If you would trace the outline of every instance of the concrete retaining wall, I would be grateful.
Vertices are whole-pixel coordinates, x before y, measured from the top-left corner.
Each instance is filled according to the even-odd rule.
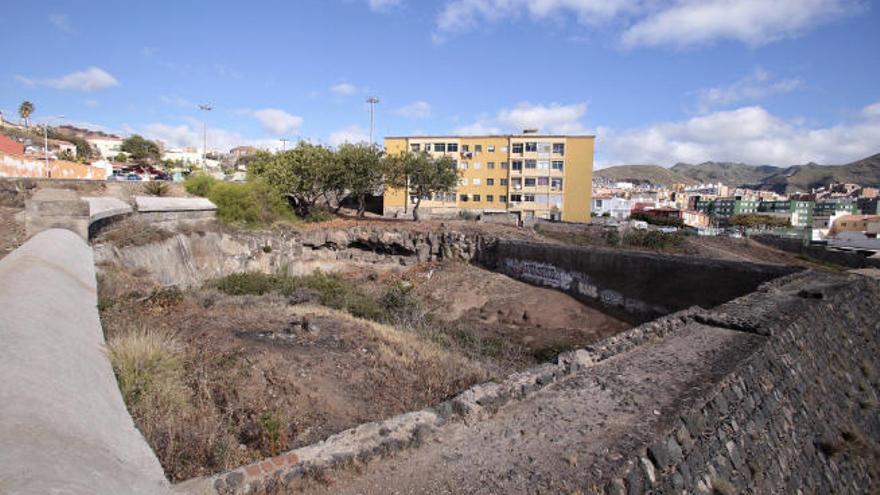
[[[67,230],[53,229],[42,232],[0,261],[0,427],[0,494],[37,494],[54,493],[77,494],[163,493],[169,490],[159,462],[135,427],[125,407],[104,348],[104,340],[97,309],[95,270],[91,250],[79,236]]]
[[[794,268],[778,265],[768,265],[598,248],[575,247],[511,241],[500,241],[482,256],[483,262],[500,272],[529,283],[563,290],[588,303],[598,305],[632,321],[644,321],[695,305],[707,308],[712,307],[752,291],[762,282],[793,272]]]

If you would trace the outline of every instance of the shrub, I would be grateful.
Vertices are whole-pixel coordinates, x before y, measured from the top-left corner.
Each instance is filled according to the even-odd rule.
[[[211,187],[207,197],[217,206],[217,216],[220,221],[227,223],[239,223],[251,226],[270,224],[276,221],[291,217],[291,213],[283,198],[263,181],[257,180],[246,183],[218,182]]]
[[[150,224],[146,222],[133,219],[126,219],[114,225],[108,230],[101,234],[99,238],[107,241],[118,247],[135,246],[139,246],[162,241],[175,235],[167,230]]]
[[[212,177],[204,174],[195,174],[187,178],[184,182],[184,188],[188,193],[203,197],[207,197],[212,188],[218,181]]]
[[[660,250],[668,248],[681,246],[684,242],[684,235],[679,233],[668,233],[652,230],[636,230],[632,229],[625,233],[621,238],[621,243],[626,246],[631,247],[637,247],[655,250]]]
[[[170,189],[168,183],[161,181],[150,181],[143,184],[143,189],[145,193],[154,196],[164,196],[168,194]]]

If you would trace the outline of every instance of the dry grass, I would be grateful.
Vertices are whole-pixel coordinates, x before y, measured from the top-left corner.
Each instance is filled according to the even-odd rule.
[[[159,242],[174,236],[172,232],[145,222],[130,218],[119,222],[111,226],[99,235],[99,240],[109,242],[118,247],[135,246],[140,246],[156,242]]]

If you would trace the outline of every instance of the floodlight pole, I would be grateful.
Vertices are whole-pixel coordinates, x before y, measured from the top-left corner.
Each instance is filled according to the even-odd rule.
[[[373,143],[374,120],[374,108],[376,104],[380,102],[379,97],[371,96],[365,101],[370,104],[370,134],[369,132],[370,140],[370,146],[373,146],[374,142]]]
[[[204,169],[207,169],[207,115],[203,121],[203,156],[202,154],[203,162],[202,164]],[[206,112],[212,110],[212,106],[209,104],[199,104],[199,109]]]

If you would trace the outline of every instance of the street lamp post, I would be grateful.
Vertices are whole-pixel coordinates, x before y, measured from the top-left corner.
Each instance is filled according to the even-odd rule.
[[[285,137],[281,137],[280,139],[281,143],[282,141],[283,151],[286,151],[286,147],[287,143],[289,140]]]
[[[48,126],[50,121],[54,119],[64,119],[64,115],[60,115],[53,117],[48,117],[44,123],[44,156],[47,178],[50,174],[49,162],[48,145]]]
[[[380,102],[379,98],[374,96],[370,96],[366,101],[370,106],[370,146],[372,147],[374,143],[373,141],[374,121],[374,108],[376,104]]]
[[[203,121],[203,168],[207,168],[207,131],[207,115]],[[203,111],[207,112],[212,110],[212,106],[209,104],[199,104],[199,109]]]

